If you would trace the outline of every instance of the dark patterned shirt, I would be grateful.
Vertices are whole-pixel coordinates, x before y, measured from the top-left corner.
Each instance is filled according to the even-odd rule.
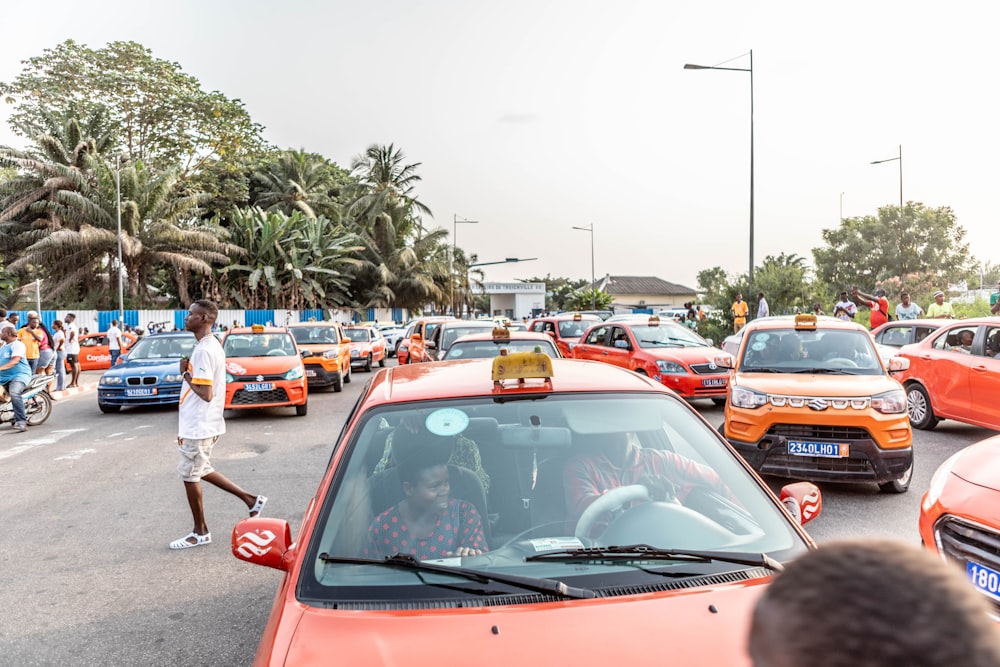
[[[409,554],[421,560],[442,558],[452,554],[460,547],[466,547],[484,552],[488,550],[479,513],[473,505],[456,499],[450,499],[447,512],[439,516],[430,535],[415,536],[410,533],[396,505],[376,517],[369,527],[367,544],[363,551],[364,556],[374,558],[384,558],[398,553]]]

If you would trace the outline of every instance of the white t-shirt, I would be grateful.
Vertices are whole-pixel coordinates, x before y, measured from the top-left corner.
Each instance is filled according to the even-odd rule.
[[[65,323],[66,343],[64,347],[66,354],[80,354],[79,329],[75,322],[71,323]]]
[[[910,306],[905,308],[902,303],[898,304],[895,309],[897,320],[909,320],[916,319],[922,315],[924,311],[919,305],[911,301]]]
[[[122,332],[117,326],[111,325],[107,332],[108,344],[109,350],[121,350],[121,340]]]
[[[206,439],[224,434],[226,429],[223,415],[226,395],[225,372],[225,354],[217,337],[210,334],[203,337],[195,346],[190,359],[191,382],[195,384],[210,385],[212,389],[212,400],[208,402],[202,400],[184,380],[182,387],[178,411],[179,417],[178,436],[182,438],[191,439]]]
[[[60,341],[63,341],[64,346],[61,351],[65,354],[65,344],[66,336],[63,330],[59,330],[52,333],[53,343],[52,349],[59,352],[59,345]]]

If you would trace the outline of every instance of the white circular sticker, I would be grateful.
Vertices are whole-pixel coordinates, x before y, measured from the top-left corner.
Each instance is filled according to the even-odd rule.
[[[762,342],[755,342],[751,345],[751,349],[754,351],[760,351],[765,349],[766,345],[766,343]]]
[[[438,436],[446,437],[455,435],[462,432],[468,427],[469,421],[468,415],[459,409],[451,408],[442,408],[435,411],[428,415],[425,421],[425,425],[428,431]]]

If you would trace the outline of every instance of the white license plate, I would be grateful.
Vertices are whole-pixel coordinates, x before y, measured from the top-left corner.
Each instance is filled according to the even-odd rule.
[[[309,377],[316,377],[317,375],[316,371],[311,369],[307,369],[306,372],[306,376]]]
[[[152,396],[157,394],[157,388],[127,388],[125,391],[125,395],[128,397]]]
[[[268,391],[273,389],[273,383],[248,383],[244,385],[244,390],[252,392],[263,391]]]
[[[799,441],[788,441],[787,448],[788,454],[800,456],[811,456],[829,458],[845,458],[849,456],[849,445],[840,443],[813,442]]]
[[[993,598],[1000,600],[1000,572],[973,562],[967,562],[966,574],[976,589]]]
[[[726,387],[726,378],[708,378],[702,380],[702,387]]]

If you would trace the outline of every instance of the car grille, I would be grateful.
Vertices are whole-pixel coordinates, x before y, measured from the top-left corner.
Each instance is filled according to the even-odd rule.
[[[775,424],[766,432],[770,435],[798,438],[814,438],[826,440],[844,441],[859,440],[869,440],[873,439],[870,433],[865,428],[831,425]]]
[[[126,383],[131,386],[152,385],[156,385],[158,380],[157,376],[131,376],[126,378]]]
[[[724,374],[728,373],[729,369],[720,367],[714,364],[708,363],[704,363],[702,364],[695,364],[689,365],[692,371],[697,374],[709,374],[711,375]]]
[[[973,561],[1000,571],[1000,535],[993,529],[946,514],[934,526],[935,535],[939,548],[945,557],[963,564]],[[995,613],[1000,613],[1000,601],[988,597],[992,604]]]
[[[285,379],[285,373],[281,373],[277,374],[265,374],[259,375],[251,374],[243,376],[233,376],[237,381],[244,382],[253,382],[276,381]]]
[[[232,401],[232,405],[262,405],[280,403],[285,403],[290,401],[286,392],[282,387],[267,391],[253,391],[237,390],[234,394]]]

